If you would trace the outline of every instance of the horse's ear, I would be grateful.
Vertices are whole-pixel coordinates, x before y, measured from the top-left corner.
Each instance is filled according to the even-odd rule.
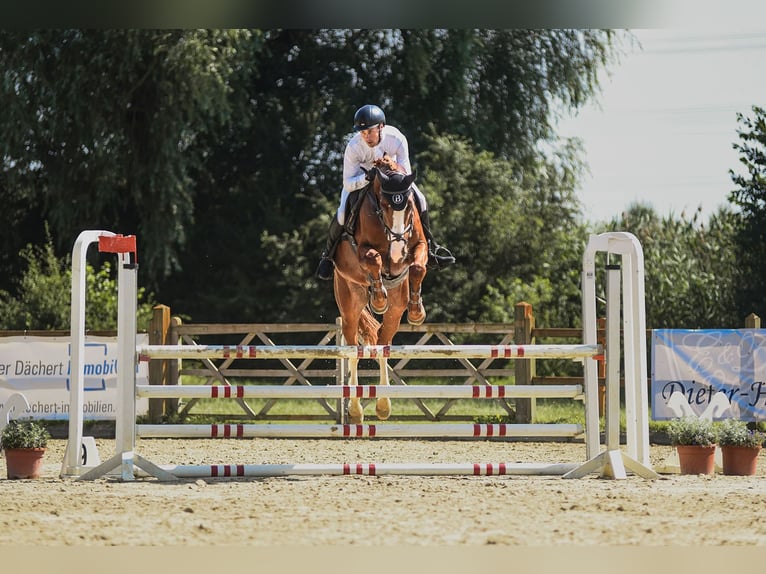
[[[389,182],[390,178],[383,170],[376,169],[377,174],[381,181],[381,184],[384,189],[386,188],[386,184]]]
[[[415,180],[416,178],[416,172],[413,168],[413,172],[404,179],[405,182],[408,188]]]

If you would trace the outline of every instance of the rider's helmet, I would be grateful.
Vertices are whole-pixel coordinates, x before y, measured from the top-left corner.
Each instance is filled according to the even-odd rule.
[[[362,131],[376,126],[381,123],[385,124],[385,115],[382,109],[376,105],[368,104],[359,108],[354,115],[354,131]]]

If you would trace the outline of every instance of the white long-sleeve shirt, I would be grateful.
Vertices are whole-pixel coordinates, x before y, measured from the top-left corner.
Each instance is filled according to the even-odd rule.
[[[384,125],[381,131],[381,136],[379,144],[371,148],[363,139],[358,131],[347,144],[344,155],[343,172],[343,187],[346,192],[353,192],[363,187],[367,184],[364,171],[360,168],[370,169],[373,165],[373,161],[382,157],[386,153],[405,169],[407,173],[411,173],[411,166],[409,157],[408,144],[406,137],[396,127],[389,125]]]

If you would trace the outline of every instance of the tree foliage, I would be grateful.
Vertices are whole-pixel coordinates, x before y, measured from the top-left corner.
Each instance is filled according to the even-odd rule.
[[[505,320],[519,297],[533,299],[557,322],[577,322],[579,258],[584,240],[574,188],[581,169],[576,144],[557,141],[554,126],[558,110],[576,109],[597,93],[599,72],[618,58],[620,33],[604,30],[332,30],[53,30],[0,32],[2,169],[0,191],[17,226],[1,231],[3,278],[20,276],[20,263],[13,255],[28,243],[39,243],[42,221],[49,221],[59,258],[82,229],[107,229],[139,236],[140,282],[176,311],[199,321],[331,320],[336,313],[330,286],[316,282],[312,273],[340,192],[342,155],[356,107],[368,102],[381,104],[389,121],[407,134],[422,190],[428,195],[436,237],[457,253],[460,264],[431,278],[426,295],[432,320]],[[16,289],[7,278],[1,288]]]
[[[627,231],[633,233],[641,243],[644,255],[647,326],[653,328],[741,328],[744,316],[736,313],[734,298],[737,288],[735,278],[736,247],[734,243],[737,219],[731,210],[723,208],[711,216],[706,226],[698,209],[690,219],[683,212],[678,219],[671,214],[661,217],[648,205],[636,203],[619,217],[612,220],[607,229],[613,231]]]
[[[740,141],[732,145],[740,154],[740,162],[745,170],[744,174],[730,170],[731,179],[737,188],[730,193],[729,200],[741,210],[741,226],[738,231],[736,240],[737,248],[736,268],[737,272],[737,306],[739,314],[746,315],[753,312],[762,317],[766,317],[766,298],[763,287],[766,281],[766,109],[753,105],[751,117],[737,113],[737,119],[740,126],[737,132]]]
[[[145,248],[142,260],[150,277],[163,277],[177,269],[178,254],[194,221],[194,177],[205,153],[194,144],[199,137],[215,135],[239,108],[230,100],[231,80],[251,59],[246,57],[257,40],[253,33],[244,31],[44,30],[0,33],[0,106],[4,110],[0,133],[3,166],[0,191],[25,226],[20,226],[22,243],[12,244],[12,237],[4,236],[4,247],[16,247],[4,253],[16,254],[21,244],[39,240],[42,220],[48,221],[60,252],[83,229],[99,229],[107,225],[126,233],[138,233]]]
[[[71,312],[72,276],[71,261],[68,256],[62,259],[56,258],[52,242],[49,238],[43,246],[28,245],[18,254],[27,266],[18,283],[17,297],[6,291],[0,290],[0,330],[69,330],[71,326]],[[86,290],[85,327],[89,330],[115,330],[117,326],[118,301],[117,292],[117,283],[112,275],[110,262],[106,261],[97,271],[91,264],[86,264]],[[153,296],[140,287],[137,292],[137,325],[140,330],[147,329],[152,316]]]

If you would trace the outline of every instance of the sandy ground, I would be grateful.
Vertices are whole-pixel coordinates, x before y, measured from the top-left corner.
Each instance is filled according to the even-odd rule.
[[[327,547],[388,546],[442,547],[461,546],[766,546],[766,458],[761,459],[756,477],[664,475],[659,481],[630,476],[625,480],[607,480],[594,475],[574,481],[555,476],[431,477],[393,476],[334,476],[221,479],[185,479],[164,483],[148,478],[126,483],[109,478],[86,482],[59,478],[66,441],[53,439],[46,454],[44,476],[37,480],[6,480],[5,460],[0,458],[0,545],[52,546],[178,546],[209,547],[227,545],[252,547],[299,546]],[[267,439],[221,440],[139,439],[136,452],[158,464],[400,462],[584,462],[585,446],[579,443],[534,443],[484,441],[312,440]],[[668,446],[652,446],[652,465],[663,463],[672,451]],[[114,441],[97,440],[102,460],[113,454]]]

